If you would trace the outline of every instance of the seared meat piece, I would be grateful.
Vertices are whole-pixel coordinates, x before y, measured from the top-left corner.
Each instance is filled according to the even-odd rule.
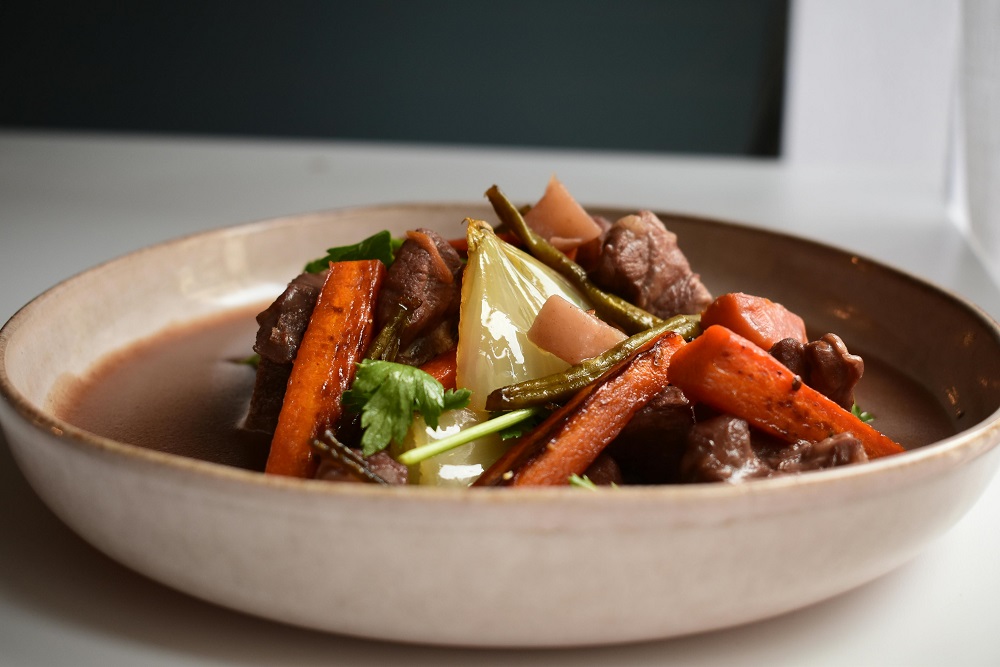
[[[816,443],[802,441],[789,445],[785,443],[754,440],[754,449],[765,463],[777,473],[792,473],[823,469],[867,461],[868,458],[860,441],[851,434],[842,432]]]
[[[259,327],[254,349],[262,358],[279,363],[291,363],[294,359],[326,277],[326,272],[318,274],[303,273],[291,281],[281,295],[264,311],[257,315],[256,319]]]
[[[292,363],[280,363],[261,357],[257,370],[254,388],[251,398],[248,413],[243,423],[243,428],[250,430],[273,434],[276,429],[287,385],[292,369]]]
[[[808,376],[808,368],[806,364],[805,349],[805,345],[801,342],[793,338],[786,338],[775,343],[768,352],[779,361],[794,374],[804,381]]]
[[[864,372],[864,362],[860,356],[851,354],[842,340],[834,334],[826,334],[820,339],[804,345],[793,339],[787,339],[777,342],[769,352],[809,386],[823,394],[846,409],[851,409],[854,403],[854,389]]]
[[[689,431],[687,448],[681,460],[681,478],[687,482],[713,482],[717,481],[738,482],[745,479],[770,477],[828,468],[867,461],[867,456],[861,443],[854,435],[848,433],[838,434],[816,443],[801,441],[791,444],[750,429],[746,421],[729,415],[720,415],[697,424]]]
[[[458,253],[439,234],[427,229],[419,229],[408,234],[385,278],[379,298],[376,325],[378,331],[392,319],[400,305],[409,309],[401,337],[399,363],[419,365],[454,346],[457,339],[457,318],[461,296],[461,276],[463,265]],[[418,340],[433,331],[435,335],[429,340]]]
[[[854,403],[854,388],[864,373],[864,362],[860,356],[851,354],[842,340],[834,334],[828,333],[821,338],[806,345],[806,357],[809,370],[809,379],[807,384],[846,409],[851,409]]]
[[[677,387],[669,386],[638,411],[606,450],[617,462],[627,483],[639,484],[677,483],[680,460],[685,450],[687,433],[694,423],[693,410],[689,401]]]
[[[273,433],[276,427],[293,362],[326,276],[326,272],[318,274],[304,273],[294,278],[278,298],[256,318],[259,326],[254,350],[260,355],[254,389],[248,413],[243,425],[246,429]]]
[[[720,415],[694,425],[687,434],[687,448],[682,457],[680,465],[681,480],[687,482],[739,482],[743,480],[770,476],[771,470],[757,455],[751,446],[749,425],[746,421],[729,415]]]
[[[624,481],[621,471],[616,461],[604,451],[597,458],[586,470],[584,476],[596,485],[601,486],[618,485],[622,485]]]
[[[679,248],[676,235],[666,229],[656,215],[649,211],[643,211],[636,215],[629,215],[617,221],[606,234],[599,261],[590,276],[599,287],[620,296],[659,317],[666,318],[683,313],[699,313],[711,303],[712,296],[691,269],[687,260]]]
[[[592,216],[593,219],[601,229],[601,234],[597,237],[577,247],[575,259],[576,263],[582,267],[588,273],[595,269],[600,258],[602,248],[605,236],[612,226],[612,223],[607,219],[601,216]]]

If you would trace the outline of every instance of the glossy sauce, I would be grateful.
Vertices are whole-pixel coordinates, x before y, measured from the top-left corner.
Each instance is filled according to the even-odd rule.
[[[57,390],[56,413],[65,421],[96,434],[151,449],[256,470],[263,470],[270,436],[241,430],[240,425],[245,416],[256,375],[252,367],[236,361],[250,356],[257,327],[254,317],[266,304],[170,330],[102,360],[85,378],[68,378]],[[866,356],[866,371],[857,389],[857,403],[877,417],[872,425],[910,450],[953,434],[955,430],[942,407],[920,386],[876,360]]]

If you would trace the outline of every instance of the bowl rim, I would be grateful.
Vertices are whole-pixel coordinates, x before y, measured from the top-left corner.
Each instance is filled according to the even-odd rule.
[[[505,506],[535,503],[539,498],[599,498],[602,503],[631,503],[652,500],[671,503],[717,501],[782,492],[799,488],[815,489],[892,472],[918,471],[920,478],[982,456],[1000,444],[1000,437],[984,437],[994,430],[1000,434],[1000,407],[981,421],[938,441],[895,455],[854,466],[845,466],[736,484],[708,483],[678,485],[627,485],[583,494],[570,487],[546,487],[519,489],[426,487],[414,485],[386,488],[363,484],[332,484],[328,482],[269,475],[259,472],[155,450],[97,435],[64,421],[31,401],[15,385],[7,373],[7,352],[11,341],[28,316],[78,279],[137,256],[212,237],[256,234],[267,228],[301,224],[302,220],[398,209],[484,209],[482,202],[451,201],[443,202],[396,202],[323,209],[255,220],[187,234],[148,245],[91,266],[56,283],[19,308],[0,329],[0,398],[11,406],[12,412],[33,428],[47,433],[62,445],[122,459],[164,467],[168,470],[247,486],[298,492],[317,497],[348,498],[399,497],[430,502],[501,503]],[[656,210],[658,216],[739,229],[804,244],[830,252],[839,253],[941,295],[963,307],[989,328],[1000,346],[1000,324],[979,306],[955,293],[908,272],[833,245],[785,232],[719,218]],[[626,211],[623,206],[586,204],[588,211]]]

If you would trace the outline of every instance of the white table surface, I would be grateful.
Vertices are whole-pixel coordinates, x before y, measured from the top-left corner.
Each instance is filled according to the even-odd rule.
[[[1000,317],[1000,291],[948,216],[939,190],[904,173],[864,169],[808,169],[763,161],[562,151],[318,142],[282,142],[14,132],[0,132],[0,321],[47,287],[99,262],[178,235],[289,213],[372,203],[427,200],[476,201],[495,182],[516,200],[536,199],[554,171],[583,202],[670,210],[729,218],[813,238],[850,249],[931,280],[979,304],[995,318]],[[36,497],[14,465],[5,442],[0,437],[0,665],[380,665],[384,664],[487,665],[977,665],[1000,664],[1000,530],[1000,477],[961,522],[904,567],[864,587],[796,613],[734,629],[667,641],[601,648],[535,651],[475,651],[397,645],[322,634],[263,621],[189,598],[135,574],[95,551],[61,524]]]

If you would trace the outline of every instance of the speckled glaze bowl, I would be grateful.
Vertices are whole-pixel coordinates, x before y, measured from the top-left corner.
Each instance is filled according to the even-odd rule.
[[[794,238],[721,222],[663,215],[693,265],[715,294],[735,289],[767,295],[801,314],[815,331],[837,331],[855,348],[900,370],[930,392],[958,433],[905,454],[855,466],[743,484],[605,489],[482,489],[384,488],[271,478],[251,471],[159,452],[94,436],[53,416],[54,391],[64,377],[84,375],[103,356],[173,325],[272,298],[316,250],[356,240],[383,227],[397,232],[425,225],[459,237],[464,216],[490,217],[482,205],[388,205],[297,216],[214,231],[145,249],[88,271],[49,290],[26,306],[0,331],[0,418],[16,459],[37,493],[67,525],[112,558],[173,588],[251,614],[326,631],[409,642],[474,646],[570,646],[634,641],[716,629],[788,612],[866,583],[902,564],[956,521],[976,501],[1000,462],[1000,329],[976,307],[923,282],[852,254]],[[929,320],[948,323],[943,329],[923,326]]]

